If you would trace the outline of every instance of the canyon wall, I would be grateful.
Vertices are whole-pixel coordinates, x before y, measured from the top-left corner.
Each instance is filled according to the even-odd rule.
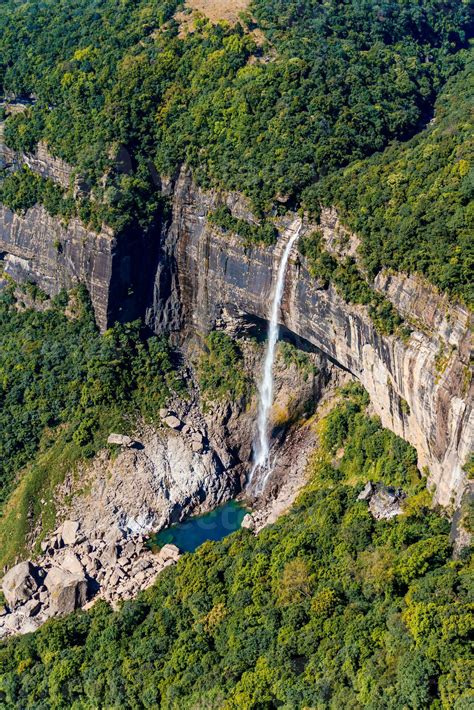
[[[420,467],[429,469],[429,484],[436,488],[436,499],[443,505],[459,502],[466,482],[463,470],[474,437],[474,419],[470,370],[470,313],[460,306],[452,304],[421,278],[397,274],[380,273],[375,287],[387,296],[413,329],[409,338],[381,335],[375,328],[365,307],[346,304],[332,286],[324,289],[310,273],[295,247],[287,272],[281,323],[298,336],[308,341],[358,378],[370,394],[374,412],[380,416],[383,424],[413,444],[418,451]],[[206,216],[222,197],[196,188],[189,173],[183,171],[174,183],[164,184],[173,201],[172,221],[164,237],[161,265],[155,284],[156,308],[147,314],[156,329],[180,329],[182,334],[193,332],[204,333],[224,317],[266,319],[270,303],[272,285],[283,247],[291,231],[297,228],[299,217],[282,221],[282,239],[272,248],[248,247],[236,236],[207,224]],[[230,194],[224,198],[235,216],[252,220],[252,215],[241,196]],[[325,213],[323,221],[326,240],[339,227],[333,213]],[[167,272],[167,284],[161,282],[164,264]]]
[[[251,221],[255,220],[246,202],[237,194],[222,195],[197,189],[189,172],[183,169],[174,179],[163,181],[162,190],[169,196],[173,214],[169,222],[144,233],[129,231],[117,236],[105,227],[97,235],[75,219],[64,225],[38,205],[19,216],[0,205],[0,250],[6,271],[20,281],[32,280],[50,295],[81,281],[88,286],[99,327],[103,330],[117,320],[125,321],[141,316],[156,333],[165,332],[180,343],[190,335],[205,334],[211,327],[229,320],[267,319],[274,275],[286,240],[300,222],[296,214],[280,221],[281,237],[275,247],[265,248],[245,245],[240,238],[208,224],[207,214],[225,199],[234,216]],[[386,295],[414,329],[408,339],[381,335],[375,329],[365,307],[346,304],[332,287],[324,288],[309,273],[305,263],[295,247],[288,268],[282,311],[282,324],[357,377],[370,394],[373,408],[384,424],[417,447],[420,466],[429,468],[429,483],[436,487],[436,500],[445,505],[459,501],[465,485],[463,467],[472,444],[474,429],[469,361],[470,353],[470,315],[464,308],[451,304],[427,283],[416,277],[381,272],[375,286]],[[57,164],[44,153],[30,160],[31,167],[60,182],[73,176],[65,166]],[[324,214],[323,227],[328,248],[337,248],[340,227],[334,210]],[[347,254],[356,247],[356,238],[345,240]]]
[[[42,206],[36,205],[28,210],[24,215],[19,215],[0,204],[0,250],[3,254],[4,271],[18,282],[33,282],[49,295],[54,296],[63,288],[70,288],[79,283],[85,283],[90,293],[97,322],[102,329],[106,327],[109,317],[110,286],[112,275],[112,265],[115,242],[113,233],[106,229],[97,234],[86,229],[79,220],[73,219],[66,225],[48,214]]]
[[[0,203],[0,260],[4,272],[19,283],[32,282],[50,296],[56,296],[62,288],[69,289],[80,283],[85,284],[89,292],[97,323],[102,331],[118,320],[124,322],[141,317],[149,300],[153,300],[152,286],[159,258],[159,238],[154,225],[146,232],[131,228],[124,234],[117,234],[104,224],[98,234],[74,217],[67,222],[51,215],[40,205],[35,205],[23,214],[16,214]],[[64,188],[72,185],[76,192],[87,188],[75,175],[74,169],[63,161],[50,155],[45,145],[40,143],[35,153],[24,155],[11,150],[1,141],[2,133],[0,123],[0,167],[15,170],[25,165],[44,178],[49,178]]]

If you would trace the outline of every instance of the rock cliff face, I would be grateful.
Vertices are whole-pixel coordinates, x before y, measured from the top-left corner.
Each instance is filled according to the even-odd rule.
[[[162,189],[170,198],[173,213],[169,223],[146,234],[130,232],[116,236],[105,228],[97,235],[73,219],[66,227],[37,205],[19,217],[0,205],[0,251],[6,271],[21,281],[33,280],[49,294],[83,281],[90,291],[99,326],[104,329],[117,320],[129,320],[143,315],[154,332],[166,332],[182,342],[190,335],[206,333],[213,325],[227,319],[262,322],[267,317],[273,281],[284,244],[299,222],[295,215],[281,222],[281,237],[274,248],[248,247],[237,237],[208,226],[207,215],[222,200],[222,196],[197,189],[189,172],[184,170],[174,179],[163,182]],[[469,313],[459,306],[453,306],[420,278],[384,273],[378,276],[376,285],[415,328],[408,340],[378,334],[364,307],[345,304],[332,287],[324,290],[310,274],[295,247],[288,267],[282,311],[282,324],[359,379],[370,394],[374,410],[385,425],[417,447],[420,466],[426,466],[439,503],[458,502],[464,489],[463,468],[473,439],[474,423],[469,364]],[[340,239],[341,228],[334,210],[324,215],[323,226],[328,249],[337,250],[342,242],[347,253],[352,254],[358,244],[356,238]],[[43,152],[30,160],[31,168],[60,182],[73,178],[64,165],[58,165]],[[224,197],[234,216],[253,221],[254,217],[240,195],[228,194]]]
[[[104,225],[99,233],[89,230],[79,219],[71,219],[67,224],[51,215],[40,205],[36,205],[20,216],[0,203],[0,257],[5,272],[20,282],[33,282],[50,296],[54,296],[63,288],[70,288],[79,283],[85,284],[89,291],[98,325],[103,330],[116,321],[128,321],[139,317],[145,311],[145,304],[153,299],[152,286],[157,266],[159,240],[154,226],[147,233],[131,228],[124,234],[117,234]],[[86,189],[76,177],[72,167],[49,154],[45,145],[41,143],[34,155],[19,155],[3,144],[0,123],[0,167],[15,169],[26,163],[32,170],[66,188],[72,183],[76,191]]]
[[[113,254],[115,249],[114,234],[104,229],[99,235],[87,230],[78,219],[71,220],[66,227],[57,219],[50,216],[42,206],[36,204],[22,216],[12,212],[4,206],[0,206],[0,252],[3,252],[3,263],[5,272],[19,282],[33,281],[50,296],[55,295],[63,288],[69,288],[81,282],[86,284],[92,300],[97,321],[101,328],[105,328],[109,317]]]
[[[436,488],[436,499],[443,505],[459,501],[464,489],[463,467],[473,441],[474,421],[469,364],[470,348],[469,313],[461,307],[451,305],[429,285],[416,277],[383,273],[378,276],[376,286],[410,322],[414,330],[406,341],[394,336],[382,336],[376,331],[365,307],[346,304],[333,288],[323,289],[310,274],[295,247],[288,269],[282,309],[282,324],[298,336],[305,339],[358,378],[370,394],[374,411],[380,416],[383,424],[413,444],[418,452],[420,466],[429,468],[429,483]],[[284,244],[299,222],[296,218],[285,222],[281,238],[274,248],[247,247],[239,238],[207,225],[206,214],[215,207],[218,196],[196,188],[189,173],[182,171],[175,183],[164,186],[173,200],[173,217],[163,240],[163,250],[155,285],[155,308],[148,313],[149,322],[157,329],[205,332],[227,312],[235,317],[265,319],[268,313],[273,281]],[[231,194],[225,199],[235,216],[254,219],[240,197]],[[325,231],[338,228],[334,215],[326,215]],[[163,269],[167,275],[163,284]]]
[[[11,168],[19,168],[26,164],[32,171],[44,178],[49,178],[65,189],[69,188],[75,180],[75,172],[73,167],[64,161],[51,155],[48,151],[46,144],[40,141],[34,154],[22,154],[17,152],[0,142],[0,163]],[[0,140],[3,135],[3,128],[0,123]]]

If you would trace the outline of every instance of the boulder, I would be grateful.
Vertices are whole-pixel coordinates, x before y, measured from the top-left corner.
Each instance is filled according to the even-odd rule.
[[[62,525],[58,531],[58,537],[60,536],[62,540],[65,545],[74,545],[76,542],[80,524],[76,521],[66,520]]]
[[[22,619],[17,613],[8,614],[5,618],[3,626],[7,630],[15,633],[19,631],[21,625]]]
[[[241,524],[241,527],[252,531],[255,529],[255,521],[253,517],[250,513],[247,513],[244,517]]]
[[[131,540],[129,540],[124,546],[122,550],[122,555],[127,557],[130,558],[134,557],[137,551],[136,546],[136,544]]]
[[[369,502],[369,509],[374,518],[378,520],[385,519],[390,519],[403,513],[402,503],[406,495],[401,489],[396,489],[389,487],[378,485]]]
[[[136,574],[142,571],[149,569],[151,566],[151,562],[148,560],[137,560],[133,565],[132,574]]]
[[[15,608],[19,603],[29,600],[39,587],[38,578],[38,568],[33,565],[29,560],[18,564],[11,568],[5,575],[3,579],[2,587],[5,598],[10,608]]]
[[[65,554],[63,559],[60,563],[61,568],[69,572],[74,575],[81,577],[84,571],[83,566],[80,561],[78,557],[72,550],[68,550]]]
[[[37,630],[40,624],[36,619],[26,618],[22,622],[19,631],[20,634],[24,634],[31,633]]]
[[[172,544],[165,544],[160,550],[157,556],[158,560],[163,563],[169,560],[176,562],[180,556],[180,552],[178,547]]]
[[[145,581],[146,575],[144,571],[140,571],[135,575],[134,579],[137,584],[140,585]]]
[[[364,488],[359,495],[358,494],[357,500],[361,501],[365,501],[369,500],[372,496],[374,492],[374,486],[372,482],[368,481],[365,486]]]
[[[112,566],[116,564],[118,557],[118,548],[116,544],[111,544],[105,547],[100,557],[100,561],[101,565],[107,568]]]
[[[163,423],[167,425],[169,427],[176,430],[179,429],[182,425],[182,423],[180,419],[174,415],[169,415],[163,419]]]
[[[124,446],[128,448],[132,447],[135,442],[132,438],[126,435],[112,433],[108,436],[107,443],[110,444]]]
[[[76,575],[64,569],[58,568],[52,568],[45,579],[45,585],[49,592],[51,612],[54,615],[60,615],[69,613],[83,606],[87,600],[87,582],[85,576]]]
[[[31,599],[23,605],[18,609],[18,613],[25,617],[32,617],[36,615],[39,611],[41,607],[41,602],[37,599]]]

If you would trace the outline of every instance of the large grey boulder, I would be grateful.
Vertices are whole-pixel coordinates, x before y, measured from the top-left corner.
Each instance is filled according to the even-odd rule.
[[[2,587],[5,598],[10,608],[14,608],[20,603],[27,601],[36,591],[39,585],[38,578],[38,569],[29,560],[18,564],[11,568],[5,575],[3,579]]]
[[[61,526],[58,531],[58,536],[60,536],[62,540],[65,545],[73,545],[76,543],[79,529],[79,522],[70,520],[66,520]]]
[[[107,443],[110,444],[124,446],[128,448],[132,447],[135,442],[132,438],[126,435],[112,433],[108,436]]]
[[[375,492],[375,488],[372,482],[368,481],[365,486],[364,488],[358,496],[357,499],[359,501],[369,501],[374,493]]]
[[[62,561],[60,563],[61,568],[74,575],[79,577],[83,576],[84,569],[77,555],[71,550],[67,550]]]
[[[403,513],[403,501],[406,495],[401,489],[397,489],[390,487],[379,485],[376,491],[372,496],[369,503],[369,509],[374,518],[378,520],[386,519],[390,519]]]
[[[72,573],[64,569],[56,568],[52,568],[48,573],[44,582],[50,597],[50,607],[52,615],[60,615],[69,613],[83,606],[87,600],[87,581],[84,575],[80,576]]]
[[[177,562],[181,554],[178,547],[172,544],[165,544],[160,550],[157,556],[160,562],[169,562],[167,561]]]
[[[26,617],[32,617],[38,614],[41,607],[41,602],[37,599],[32,598],[27,602],[20,607],[19,606],[18,612],[21,616]]]
[[[163,419],[163,423],[167,425],[169,428],[174,429],[179,429],[182,425],[182,423],[180,419],[174,415],[171,414]]]

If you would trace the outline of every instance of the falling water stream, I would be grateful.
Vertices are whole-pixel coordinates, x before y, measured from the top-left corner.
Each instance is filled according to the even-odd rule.
[[[298,229],[290,236],[282,255],[278,270],[277,278],[272,301],[269,321],[268,336],[261,380],[258,387],[259,397],[257,424],[257,434],[254,449],[253,465],[249,479],[249,488],[258,494],[263,490],[272,471],[270,456],[269,416],[273,401],[273,366],[279,330],[279,318],[287,265],[293,244],[298,240],[302,225]],[[254,487],[254,477],[257,471],[260,475]]]

